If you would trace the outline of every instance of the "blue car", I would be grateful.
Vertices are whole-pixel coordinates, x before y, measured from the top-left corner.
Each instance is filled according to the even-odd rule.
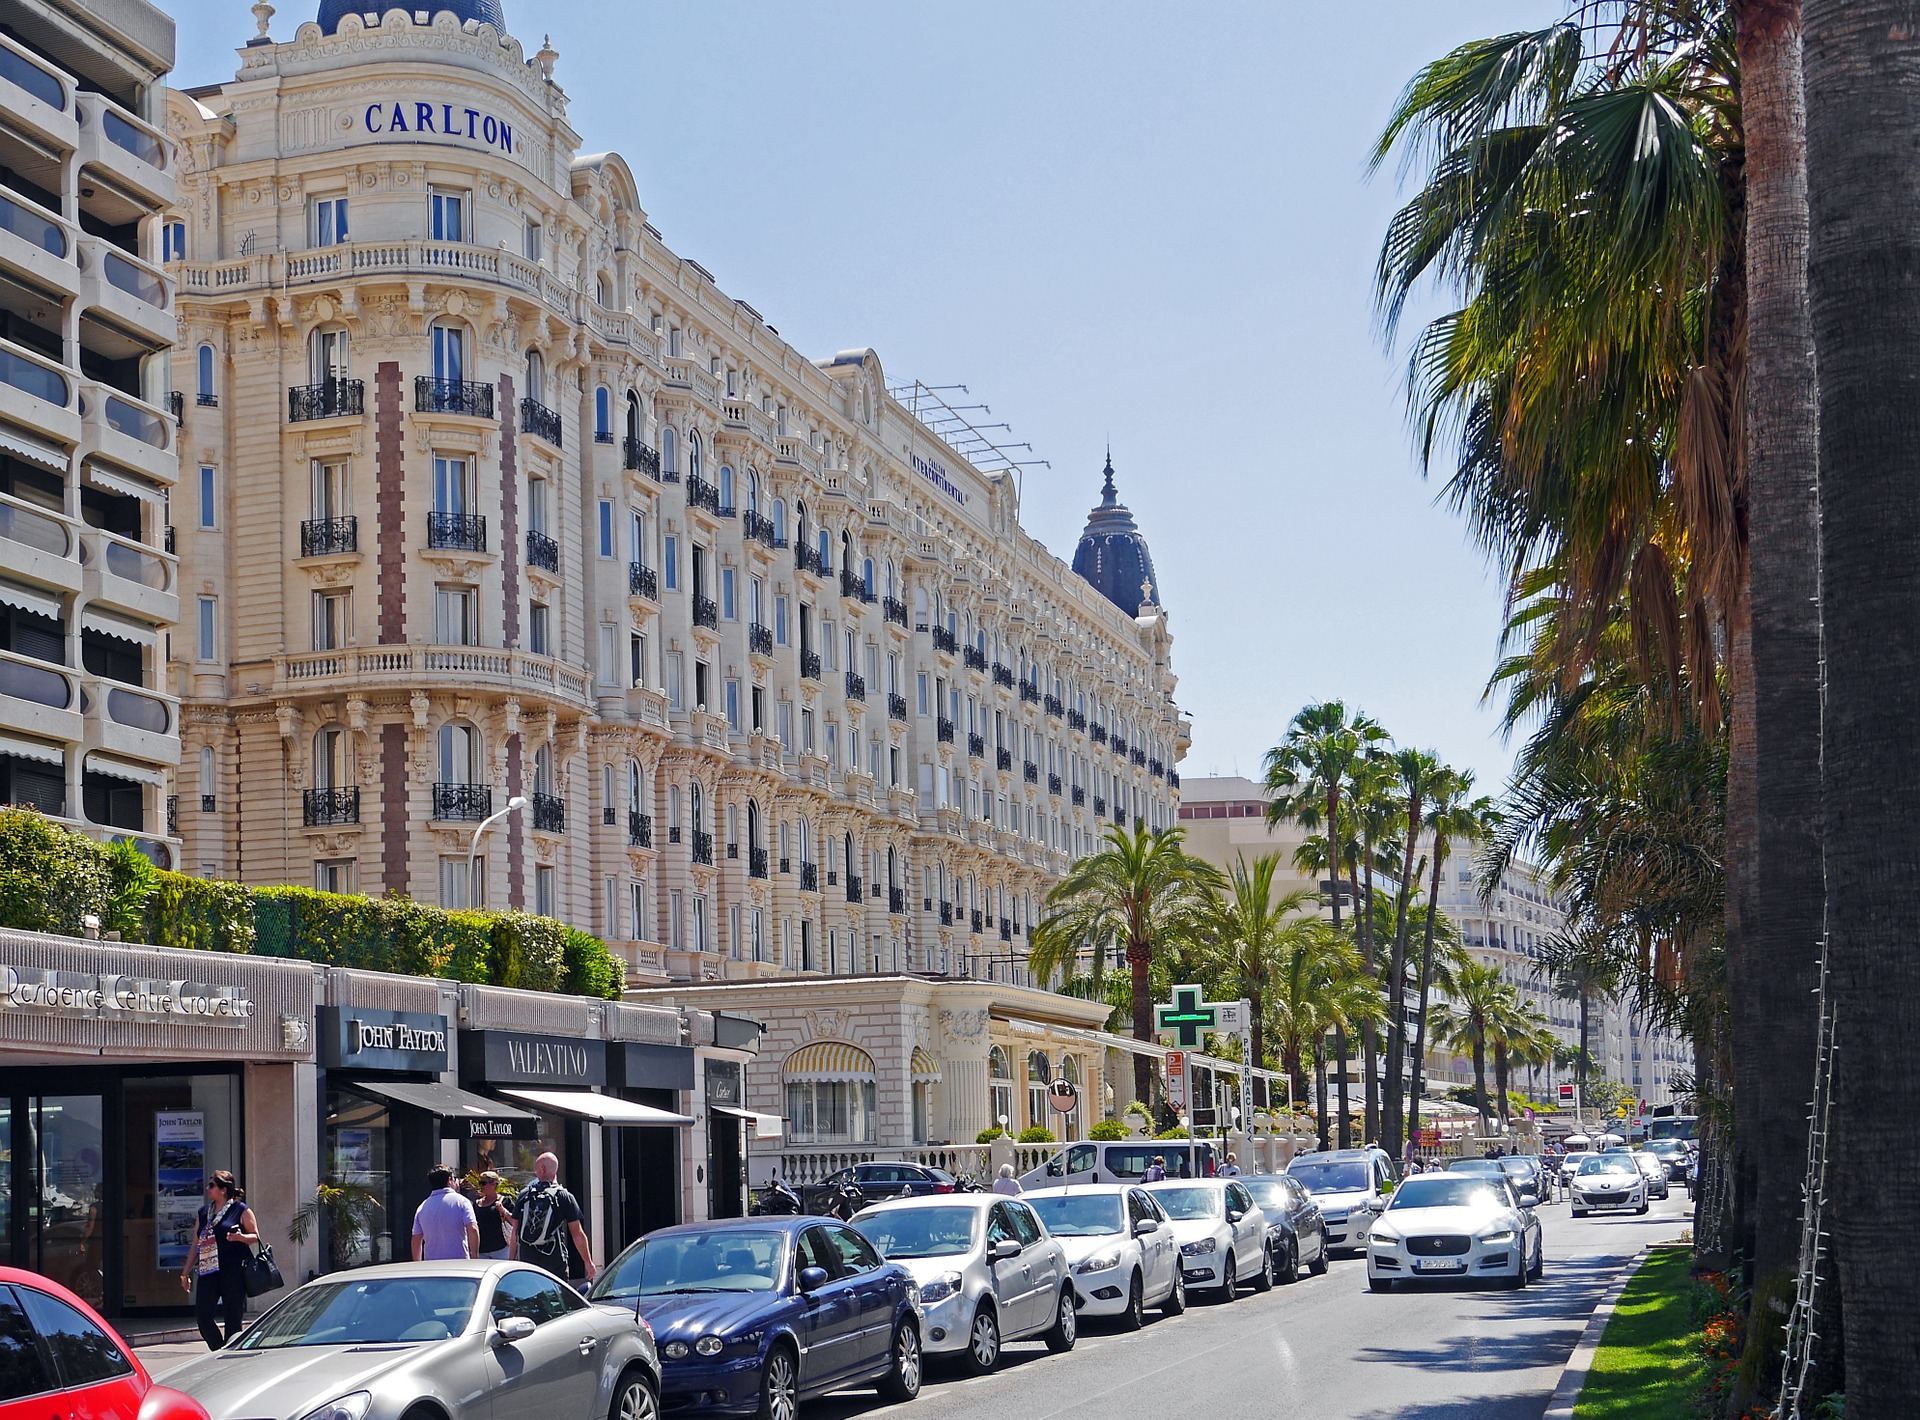
[[[589,1295],[600,1304],[635,1305],[653,1330],[660,1355],[662,1410],[775,1420],[795,1420],[800,1400],[845,1387],[875,1383],[888,1400],[909,1401],[919,1394],[922,1369],[922,1324],[917,1287],[905,1267],[886,1262],[858,1232],[834,1220],[803,1216],[790,1218],[757,1217],[682,1225],[655,1231],[630,1246],[601,1271]]]

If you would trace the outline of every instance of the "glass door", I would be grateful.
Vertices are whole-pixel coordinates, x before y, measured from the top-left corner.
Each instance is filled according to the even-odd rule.
[[[17,1185],[25,1185],[25,1218],[15,1227],[16,1242],[24,1243],[24,1255],[16,1250],[16,1261],[61,1283],[97,1307],[104,1305],[105,1199],[104,1109],[101,1094],[32,1096],[14,1104],[24,1106],[26,1129],[10,1128]],[[26,1159],[20,1159],[20,1144],[28,1144]]]

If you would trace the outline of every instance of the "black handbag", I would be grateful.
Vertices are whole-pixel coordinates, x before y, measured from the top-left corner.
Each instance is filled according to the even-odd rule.
[[[258,1297],[268,1292],[282,1288],[285,1284],[283,1276],[274,1259],[271,1246],[263,1242],[259,1245],[256,1253],[248,1258],[243,1269],[245,1291],[249,1297]]]

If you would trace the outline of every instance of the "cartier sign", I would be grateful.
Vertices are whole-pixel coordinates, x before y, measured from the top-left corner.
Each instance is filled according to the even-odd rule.
[[[470,1036],[462,1034],[462,1067],[470,1082],[490,1084],[529,1084],[583,1089],[607,1084],[606,1043],[602,1040],[509,1031],[490,1030],[476,1033],[481,1043],[476,1075]]]
[[[96,975],[5,966],[0,969],[0,1010],[147,1022],[244,1028],[253,1016],[254,1004],[241,987],[212,985],[184,980],[155,980],[116,974]]]

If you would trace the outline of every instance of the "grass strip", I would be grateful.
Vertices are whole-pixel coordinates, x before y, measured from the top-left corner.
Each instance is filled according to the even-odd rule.
[[[1604,1333],[1574,1411],[1575,1420],[1693,1420],[1701,1373],[1691,1306],[1690,1252],[1685,1248],[1655,1249],[1623,1292]]]

